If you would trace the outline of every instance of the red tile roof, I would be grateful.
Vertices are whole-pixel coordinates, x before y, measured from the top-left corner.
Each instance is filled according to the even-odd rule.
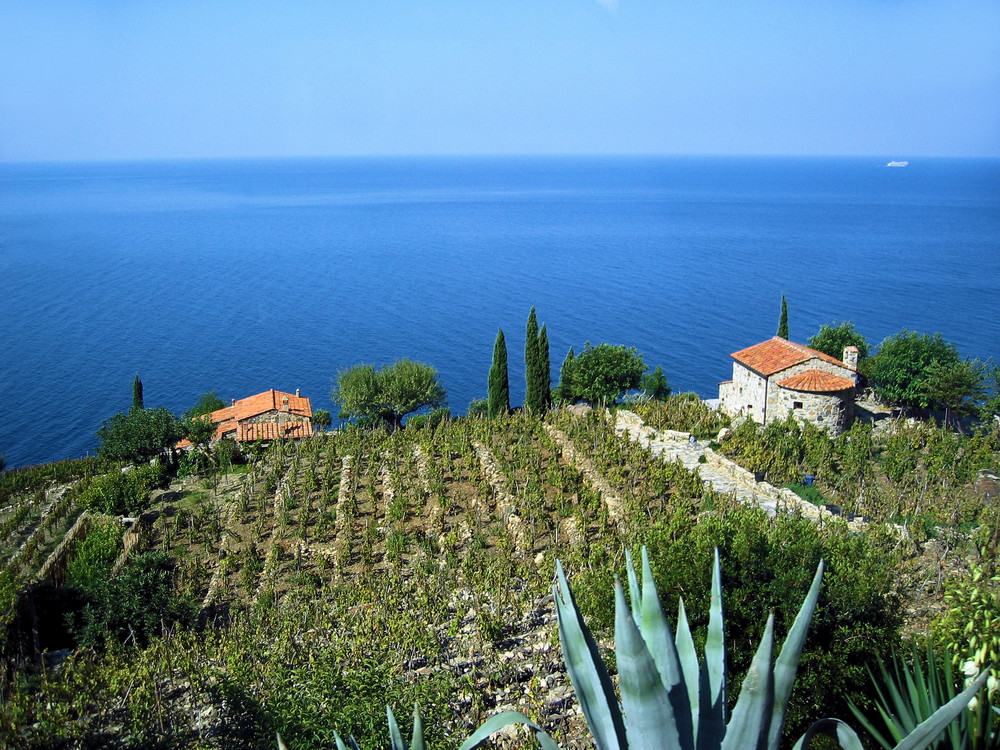
[[[730,355],[738,362],[766,378],[789,367],[817,358],[848,369],[840,360],[806,346],[775,336],[769,340],[736,352]]]
[[[852,389],[855,385],[853,380],[830,373],[826,371],[815,369],[809,369],[777,382],[777,384],[782,387],[793,390],[816,393],[837,392]]]
[[[231,433],[237,441],[270,440],[279,437],[300,438],[312,435],[311,418],[313,414],[310,400],[303,396],[271,390],[235,401],[232,405],[212,412],[210,416],[216,427],[215,440]],[[284,411],[299,418],[284,424],[279,435],[278,424],[243,424],[245,420],[273,411],[277,412]],[[181,448],[189,447],[191,442],[183,440],[174,447]]]

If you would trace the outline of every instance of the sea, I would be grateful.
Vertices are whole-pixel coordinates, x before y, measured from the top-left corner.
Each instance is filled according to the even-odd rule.
[[[523,399],[525,324],[533,305],[550,338],[553,384],[566,351],[604,342],[635,347],[650,367],[662,366],[673,389],[711,398],[731,373],[730,353],[775,335],[783,293],[788,300],[790,339],[804,343],[825,323],[850,320],[874,345],[902,329],[940,333],[966,356],[1000,360],[1000,159],[911,159],[908,167],[888,167],[886,158],[635,157],[361,158],[0,164],[0,450],[9,468],[93,454],[102,421],[130,407],[134,375],[144,383],[145,403],[181,414],[208,390],[228,401],[272,388],[307,395],[315,408],[338,412],[329,395],[338,372],[357,363],[386,364],[405,357],[434,365],[456,415],[485,394],[495,335],[502,328],[508,343],[512,402]]]

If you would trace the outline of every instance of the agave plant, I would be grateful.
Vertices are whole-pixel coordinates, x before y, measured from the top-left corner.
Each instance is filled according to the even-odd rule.
[[[673,634],[663,611],[652,575],[646,548],[642,550],[642,585],[627,554],[627,571],[631,605],[627,604],[621,583],[616,583],[615,647],[621,702],[596,644],[577,607],[560,563],[553,590],[558,616],[560,642],[565,664],[597,750],[749,750],[777,750],[804,640],[818,599],[823,567],[821,561],[805,599],[775,660],[773,615],[768,618],[763,637],[744,680],[735,707],[727,719],[727,689],[720,566],[716,550],[713,572],[708,633],[703,657],[699,662],[682,600],[679,604],[677,634]],[[893,750],[917,750],[927,747],[965,708],[988,677],[984,672],[960,693],[915,726]],[[559,750],[556,742],[528,717],[514,711],[492,716],[461,745],[459,750],[472,750],[497,731],[514,723],[530,728],[544,750]],[[834,737],[845,750],[864,750],[856,733],[840,719],[820,719],[794,745],[795,750],[808,747],[816,733]],[[407,750],[391,711],[387,709],[393,750]],[[415,709],[412,750],[424,750],[419,714]],[[337,734],[338,750],[348,750]],[[351,737],[350,750],[360,750]]]
[[[891,667],[880,661],[877,673],[869,667],[869,674],[878,696],[876,706],[881,722],[872,719],[853,703],[849,704],[852,712],[861,724],[884,749],[888,750],[906,734],[957,695],[950,654],[939,661],[932,645],[928,643],[926,656],[922,662],[915,648],[910,667],[894,655]],[[931,741],[931,747],[947,750],[993,750],[1000,747],[1000,726],[995,708],[990,705],[988,692],[984,689],[972,704],[947,726],[945,732]]]

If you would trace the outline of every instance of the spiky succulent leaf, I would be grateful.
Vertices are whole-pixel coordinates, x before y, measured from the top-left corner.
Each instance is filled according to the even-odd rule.
[[[722,745],[722,750],[749,750],[754,747],[763,750],[767,741],[774,700],[774,690],[772,664],[774,620],[773,613],[768,619],[763,636],[742,685],[739,697],[730,718]]]
[[[425,743],[423,735],[422,721],[417,704],[415,704],[413,715],[413,726],[410,746],[410,750],[425,750]]]
[[[663,610],[653,578],[647,548],[642,548],[642,591],[641,634],[656,665],[670,701],[681,747],[694,747],[694,739],[690,700],[671,628]]]
[[[387,704],[386,708],[389,731],[392,750],[409,750],[403,739],[391,708]]]
[[[508,711],[492,716],[485,722],[471,735],[461,745],[458,750],[472,750],[486,740],[494,733],[510,725],[524,725],[529,727],[534,733],[537,740],[544,750],[559,750],[557,743],[532,720],[520,712]]]
[[[641,594],[637,577],[635,571],[630,550],[626,548],[626,567],[631,605],[632,613],[635,619],[635,623],[638,628],[642,629],[641,616]]]
[[[983,673],[958,695],[936,711],[927,719],[922,722],[896,746],[895,750],[918,750],[927,746],[955,719],[964,711],[971,700],[986,681],[989,675],[988,670]]]
[[[663,747],[680,747],[677,729],[668,695],[654,661],[627,605],[621,585],[617,584],[616,589],[615,647],[628,747],[635,750],[658,750]]]
[[[774,705],[771,718],[768,739],[768,747],[778,747],[783,729],[785,714],[795,680],[802,650],[819,596],[824,569],[824,562],[820,559],[810,587],[790,630],[786,636],[774,665]]]
[[[565,665],[598,750],[625,750],[627,744],[621,710],[606,668],[600,657],[597,646],[576,605],[561,565],[557,561],[557,581],[553,588],[553,594],[557,610],[560,639]]]
[[[723,611],[721,589],[721,574],[718,550],[716,548],[714,558],[708,630],[706,641],[702,673],[699,683],[700,690],[697,747],[704,750],[713,750],[719,746],[725,734],[726,691],[725,678],[725,651],[723,627]]]
[[[679,598],[678,609],[678,624],[675,639],[681,670],[691,709],[693,738],[697,739],[699,731],[699,686],[700,672],[697,654],[687,618],[683,598]]]
[[[808,747],[813,737],[818,734],[824,734],[837,740],[843,750],[865,750],[858,736],[850,726],[838,719],[827,718],[819,720],[813,723],[794,745],[793,750],[801,750]]]

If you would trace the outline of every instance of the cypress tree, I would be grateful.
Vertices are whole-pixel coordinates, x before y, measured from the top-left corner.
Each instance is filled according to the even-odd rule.
[[[132,407],[136,409],[144,409],[143,390],[143,385],[137,373],[136,373],[133,384],[133,396]]]
[[[539,356],[539,380],[544,409],[550,408],[552,403],[551,382],[551,365],[549,351],[549,345],[546,326],[544,323],[540,329],[538,348]]]
[[[561,366],[560,373],[560,379],[556,389],[556,398],[559,403],[564,404],[572,404],[575,400],[574,391],[572,381],[572,371],[575,358],[575,353],[573,347],[570,347],[569,351]]]
[[[786,299],[784,294],[782,294],[781,310],[778,329],[776,335],[781,338],[788,340],[789,336],[788,321],[788,312]]]
[[[525,408],[534,413],[540,413],[544,408],[544,402],[541,392],[541,386],[539,380],[539,334],[535,308],[532,306],[527,323],[525,350],[525,365],[526,391],[524,404]]]
[[[496,338],[492,364],[489,374],[488,391],[488,403],[487,414],[490,419],[510,411],[509,387],[507,357],[507,350],[502,329],[500,329]]]

